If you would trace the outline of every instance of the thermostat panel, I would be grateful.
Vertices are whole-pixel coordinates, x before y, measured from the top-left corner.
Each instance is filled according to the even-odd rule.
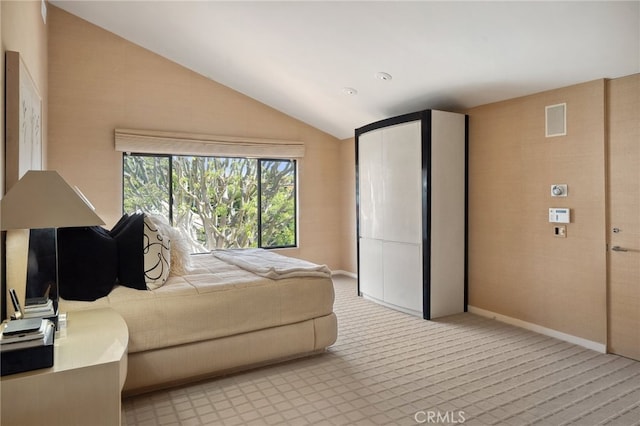
[[[549,208],[549,222],[554,223],[570,223],[570,208]]]

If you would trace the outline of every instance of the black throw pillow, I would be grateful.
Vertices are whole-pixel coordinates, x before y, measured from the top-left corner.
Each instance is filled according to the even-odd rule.
[[[57,232],[58,260],[58,285],[60,297],[69,300],[93,301],[110,293],[117,280],[117,247],[115,241],[103,227],[88,227],[59,228]]]
[[[125,213],[112,228],[109,232],[109,234],[113,236],[116,232],[117,233],[127,224],[130,217],[129,215]]]
[[[122,218],[109,233],[115,240],[117,244],[117,250],[118,280],[121,285],[141,290],[147,290],[144,272],[143,242],[144,224],[144,214],[136,213]]]

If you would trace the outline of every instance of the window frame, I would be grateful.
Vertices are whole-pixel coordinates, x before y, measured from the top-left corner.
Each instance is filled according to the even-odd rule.
[[[294,248],[298,248],[298,179],[298,165],[296,159],[257,158],[257,165],[258,203],[258,247],[261,248],[275,249]],[[263,247],[262,242],[262,163],[268,161],[289,162],[293,162],[293,181],[294,183],[293,200],[294,214],[293,212],[294,222],[294,241],[293,245],[275,246]]]
[[[173,207],[174,203],[173,184],[173,157],[195,157],[218,158],[232,158],[252,160],[256,160],[257,198],[257,247],[269,250],[277,249],[298,248],[298,223],[299,219],[298,214],[298,194],[299,190],[298,173],[298,162],[296,158],[245,157],[205,155],[177,154],[151,153],[137,152],[122,152],[122,156],[121,181],[122,185],[121,192],[121,208],[122,214],[124,214],[125,190],[124,167],[127,156],[169,158],[168,197],[169,203],[169,216],[168,221],[173,227]],[[294,240],[292,245],[263,246],[262,241],[262,163],[267,161],[280,162],[292,162],[294,166],[293,169],[293,182],[294,186],[293,197],[293,202]]]

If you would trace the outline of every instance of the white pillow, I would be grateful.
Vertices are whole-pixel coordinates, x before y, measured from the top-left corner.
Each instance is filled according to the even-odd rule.
[[[147,289],[153,290],[162,286],[169,277],[171,264],[171,239],[159,229],[149,217],[145,215],[144,222],[143,248],[144,268],[144,272]]]
[[[191,247],[188,236],[180,229],[172,227],[164,217],[159,215],[145,214],[145,220],[148,218],[160,231],[164,235],[168,236],[171,242],[171,254],[170,275],[185,275],[189,271],[191,264]]]

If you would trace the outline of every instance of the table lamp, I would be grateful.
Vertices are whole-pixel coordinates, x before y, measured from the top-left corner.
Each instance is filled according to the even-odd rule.
[[[82,194],[77,190],[71,187],[56,171],[42,171],[30,170],[8,191],[0,201],[0,229],[2,230],[54,228],[56,283],[57,289],[58,271],[57,228],[64,227],[78,227],[104,225],[104,221],[95,213],[93,208]]]

